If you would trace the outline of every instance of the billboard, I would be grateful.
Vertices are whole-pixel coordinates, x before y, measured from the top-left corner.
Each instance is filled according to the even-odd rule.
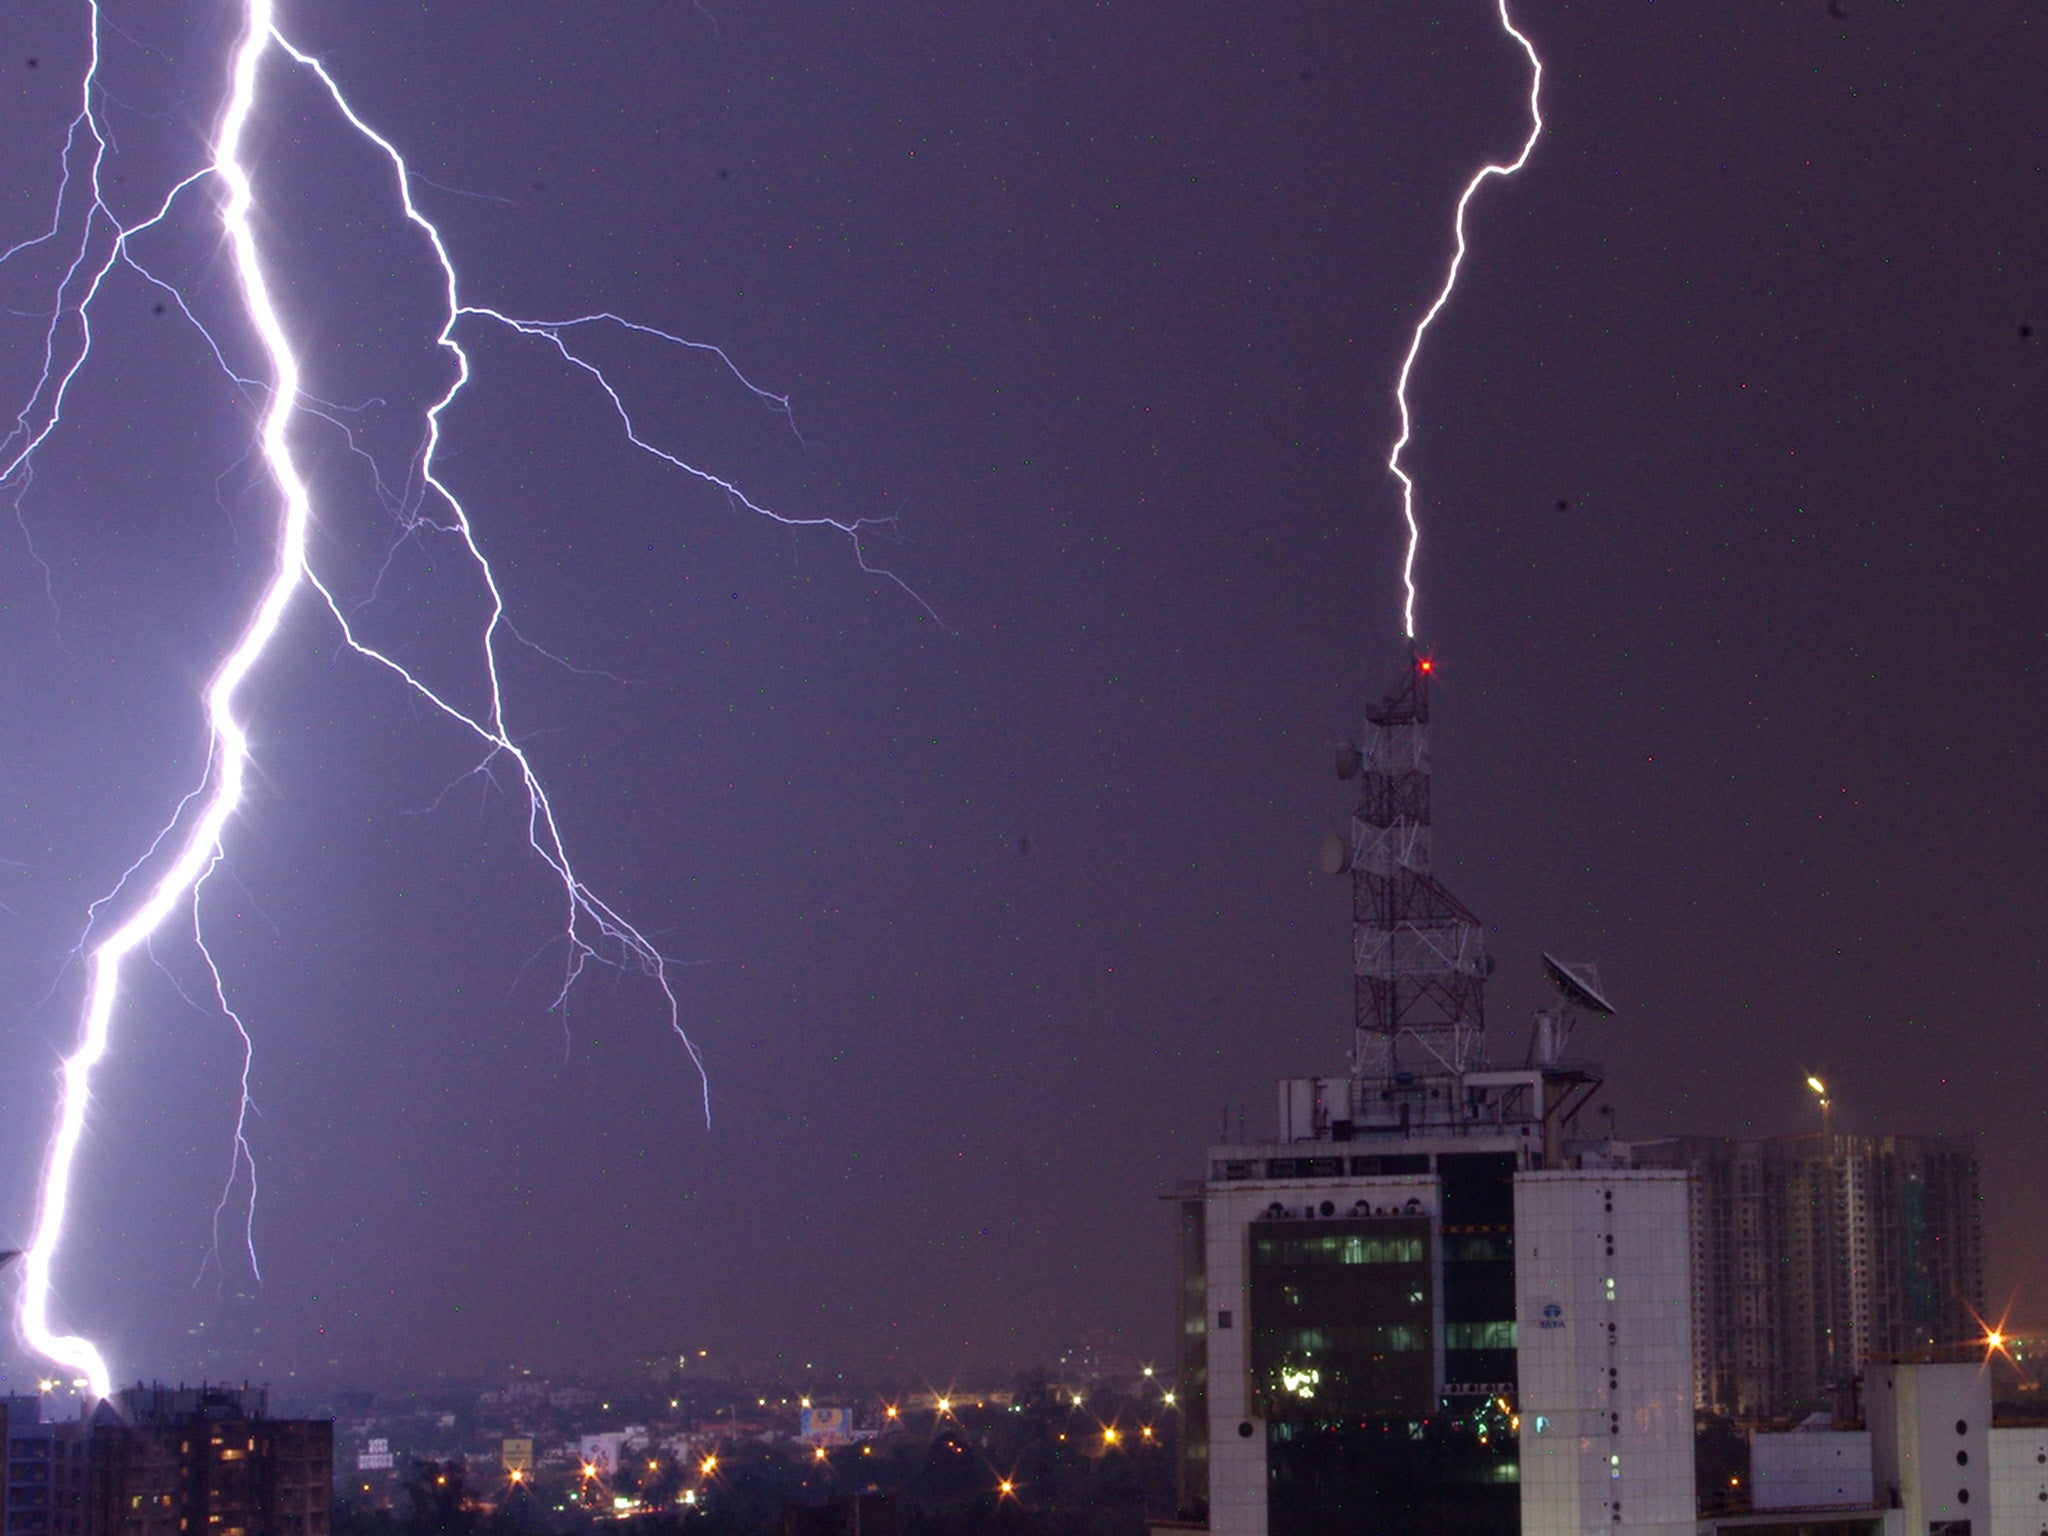
[[[623,1439],[623,1434],[616,1432],[581,1436],[580,1455],[583,1465],[592,1468],[595,1474],[609,1479],[617,1473]]]
[[[852,1439],[851,1415],[847,1409],[839,1407],[814,1407],[803,1409],[801,1416],[801,1437],[805,1442],[815,1445],[844,1445]]]
[[[501,1457],[503,1466],[508,1473],[525,1473],[531,1470],[533,1459],[533,1440],[529,1438],[505,1438],[502,1443]]]
[[[394,1466],[394,1456],[390,1449],[388,1438],[379,1437],[368,1440],[365,1450],[357,1456],[357,1467],[359,1471],[392,1470]]]

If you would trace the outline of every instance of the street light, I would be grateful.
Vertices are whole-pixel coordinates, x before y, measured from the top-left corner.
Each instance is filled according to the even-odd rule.
[[[1827,1141],[1831,1151],[1831,1100],[1826,1086],[1823,1081],[1816,1076],[1809,1074],[1806,1079],[1806,1085],[1817,1098],[1822,1115],[1824,1140]]]

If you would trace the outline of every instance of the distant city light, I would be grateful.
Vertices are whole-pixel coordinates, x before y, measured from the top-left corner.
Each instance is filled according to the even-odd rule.
[[[1175,1406],[1176,1402],[1176,1395],[1173,1391],[1168,1391],[1163,1394],[1162,1402],[1165,1406],[1170,1407]]]
[[[718,1466],[718,1460],[715,1453],[704,1458],[700,1464],[700,1473],[707,1477],[715,1474]]]
[[[1119,1432],[1112,1426],[1106,1426],[1103,1431],[1103,1439],[1106,1446],[1114,1446],[1119,1442]]]

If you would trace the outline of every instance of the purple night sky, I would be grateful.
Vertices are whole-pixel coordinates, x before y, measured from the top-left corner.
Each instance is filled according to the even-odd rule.
[[[559,891],[525,848],[520,798],[473,775],[471,745],[340,646],[331,620],[302,603],[249,699],[256,781],[202,915],[255,1047],[258,1283],[227,1219],[223,1267],[206,1262],[233,1126],[239,1053],[181,919],[138,978],[99,1087],[57,1307],[127,1374],[372,1380],[428,1370],[595,1369],[667,1352],[935,1372],[1046,1361],[1092,1329],[1160,1358],[1172,1337],[1170,1191],[1236,1105],[1269,1128],[1274,1076],[1340,1071],[1350,1020],[1348,886],[1313,873],[1316,840],[1349,813],[1329,757],[1401,664],[1393,372],[1445,263],[1457,190],[1525,133],[1525,62],[1483,2],[1290,6],[415,3],[298,3],[282,21],[408,156],[474,301],[533,316],[608,309],[723,348],[757,384],[790,395],[798,436],[711,360],[613,337],[592,343],[651,435],[792,516],[900,519],[865,548],[917,594],[863,571],[844,537],[768,523],[628,448],[604,399],[544,345],[480,325],[459,332],[478,366],[443,450],[520,629],[507,700],[587,881],[676,958],[684,1020],[708,1062],[714,1118],[648,984],[594,971],[557,1013]],[[1526,2],[1515,15],[1545,57],[1548,130],[1527,170],[1474,203],[1471,258],[1415,374],[1422,642],[1433,651],[1439,872],[1491,926],[1495,1051],[1520,1059],[1543,949],[1595,961],[1622,1017],[1586,1029],[1624,1136],[1814,1130],[1808,1071],[1829,1080],[1839,1130],[1982,1132],[1992,1306],[2048,1322],[2048,1256],[2034,1218],[2048,1175],[2048,795],[2048,149],[2041,12],[1857,0],[1717,8]],[[0,535],[0,1247],[28,1237],[58,1057],[77,1027],[80,924],[201,775],[198,694],[272,561],[273,501],[248,454],[253,410],[160,292],[117,272],[95,310],[95,356]],[[298,438],[321,497],[318,556],[383,644],[473,702],[476,584],[429,539],[400,546],[368,466],[400,483],[446,368],[433,352],[435,273],[380,164],[302,74],[275,68],[255,133],[270,266],[319,396],[352,409],[358,452],[317,421]],[[109,199],[132,218],[203,161],[236,28],[233,5],[109,0],[104,37]],[[90,33],[87,6],[38,0],[5,7],[0,248],[46,227]],[[208,196],[146,247],[242,368],[255,368]],[[0,400],[12,415],[39,367],[53,261],[39,248],[0,267]]]

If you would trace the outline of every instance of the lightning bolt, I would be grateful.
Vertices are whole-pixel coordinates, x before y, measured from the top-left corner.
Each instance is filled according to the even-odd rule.
[[[278,29],[272,0],[244,0],[221,115],[204,162],[170,186],[146,217],[123,221],[109,204],[101,181],[112,143],[100,116],[103,17],[98,0],[88,0],[92,41],[78,108],[65,137],[62,173],[49,229],[0,253],[0,263],[76,235],[45,326],[41,371],[0,447],[0,488],[12,490],[18,522],[38,450],[61,425],[67,396],[92,354],[94,302],[117,267],[126,267],[173,298],[229,378],[263,404],[254,445],[275,501],[275,563],[240,632],[201,696],[210,749],[199,783],[184,794],[149,847],[91,909],[76,956],[84,966],[85,991],[75,1047],[59,1066],[57,1114],[44,1165],[36,1223],[23,1257],[19,1333],[31,1348],[82,1375],[95,1397],[109,1394],[112,1375],[98,1346],[52,1323],[53,1286],[96,1069],[109,1051],[126,972],[179,912],[188,911],[217,1007],[242,1038],[241,1096],[227,1187],[214,1217],[215,1241],[231,1195],[246,1169],[248,1203],[245,1228],[254,1267],[255,1164],[248,1141],[251,1036],[207,947],[199,910],[203,888],[224,857],[224,834],[241,803],[252,760],[243,702],[251,679],[295,603],[325,610],[344,646],[476,743],[476,772],[516,778],[524,794],[529,845],[558,883],[567,956],[553,1006],[560,1007],[591,962],[637,970],[660,991],[667,1019],[699,1075],[707,1121],[711,1103],[702,1059],[685,1030],[667,958],[578,875],[541,778],[509,729],[499,674],[500,646],[517,637],[468,511],[437,470],[445,414],[471,379],[471,359],[455,335],[464,323],[498,326],[544,343],[605,394],[631,447],[718,490],[735,506],[793,528],[823,529],[846,538],[861,569],[904,590],[937,623],[937,615],[893,573],[868,561],[862,538],[888,519],[838,520],[781,513],[642,435],[619,388],[574,343],[596,327],[620,328],[668,347],[707,351],[768,406],[788,416],[788,399],[753,385],[722,350],[605,312],[560,319],[524,319],[462,299],[456,265],[439,229],[416,207],[405,157],[355,110],[332,72]],[[368,639],[308,556],[316,507],[289,440],[295,422],[307,415],[341,427],[334,411],[304,393],[301,365],[267,273],[245,139],[266,69],[299,69],[316,81],[343,120],[388,162],[404,218],[430,248],[444,295],[436,346],[453,368],[453,383],[424,411],[416,493],[401,506],[399,541],[429,535],[455,539],[482,586],[488,611],[477,638],[485,695],[482,707],[463,709]],[[202,189],[212,190],[246,321],[265,361],[261,380],[243,379],[177,289],[144,266],[136,242]]]
[[[1414,509],[1414,482],[1401,466],[1401,457],[1412,436],[1411,412],[1407,394],[1410,378],[1427,332],[1449,301],[1467,251],[1465,220],[1467,209],[1482,185],[1491,177],[1507,178],[1520,171],[1530,158],[1543,129],[1540,101],[1543,67],[1531,40],[1513,24],[1506,0],[1496,0],[1501,26],[1526,55],[1532,71],[1528,102],[1532,127],[1519,153],[1511,162],[1486,164],[1471,177],[1458,200],[1454,220],[1455,249],[1439,292],[1416,326],[1398,374],[1395,392],[1401,430],[1390,451],[1386,466],[1400,481],[1407,542],[1402,569],[1404,637],[1412,641],[1416,633],[1415,614],[1417,595],[1414,573],[1420,540],[1420,525]]]

